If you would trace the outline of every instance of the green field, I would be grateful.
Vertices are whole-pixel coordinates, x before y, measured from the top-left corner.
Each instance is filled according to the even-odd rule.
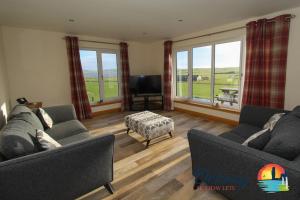
[[[239,88],[239,68],[233,67],[229,68],[216,68],[215,74],[215,78],[214,97],[217,97],[220,93],[220,88]],[[197,68],[193,69],[193,75],[201,76],[204,80],[198,79],[200,80],[193,81],[192,87],[193,94],[193,98],[210,99],[212,91],[211,90],[211,69],[209,68]],[[176,96],[183,97],[187,97],[188,95],[188,85],[187,81],[177,81]],[[177,75],[186,75],[188,74],[186,69],[178,69],[177,71]]]
[[[214,97],[220,96],[220,88],[235,88],[239,89],[239,68],[233,67],[229,68],[216,68],[215,74],[215,78]],[[209,101],[212,94],[211,85],[211,69],[207,68],[195,68],[193,71],[193,75],[200,76],[202,77],[199,80],[193,81],[192,89],[193,91],[193,98],[208,99]],[[108,78],[104,78],[104,98],[107,99],[119,96],[119,87],[118,82],[116,77],[112,77]],[[100,98],[99,91],[99,84],[97,78],[85,78],[86,86],[89,99],[91,103],[99,102]],[[183,97],[188,97],[188,85],[187,81],[177,81],[176,96]],[[177,75],[186,75],[188,74],[186,69],[182,70],[177,69]]]
[[[95,103],[100,101],[99,88],[99,83],[97,78],[85,78],[85,82],[89,99],[89,100],[91,103]],[[119,88],[117,78],[104,78],[104,98],[107,99],[119,96],[118,94],[119,92]]]

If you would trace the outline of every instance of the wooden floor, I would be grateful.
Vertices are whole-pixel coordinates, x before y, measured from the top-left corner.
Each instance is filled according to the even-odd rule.
[[[206,119],[178,112],[159,112],[163,115],[172,118],[175,122],[175,128],[174,137],[170,139],[168,135],[150,143],[150,148],[145,149],[145,140],[137,134],[132,132],[127,136],[123,118],[130,113],[122,113],[110,114],[89,120],[84,123],[94,135],[100,135],[108,133],[112,133],[116,135],[115,148],[114,179],[112,184],[115,189],[115,193],[111,195],[102,187],[80,198],[81,200],[118,199],[153,199],[158,200],[175,199],[186,200],[190,199],[213,200],[226,200],[226,198],[215,192],[202,191],[198,190],[194,191],[192,188],[194,180],[192,176],[190,155],[187,137],[187,131],[192,128],[196,128],[216,135],[229,130],[233,127],[222,123],[206,120]]]

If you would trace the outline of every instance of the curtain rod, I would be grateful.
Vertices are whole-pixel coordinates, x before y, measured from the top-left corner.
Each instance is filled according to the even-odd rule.
[[[97,41],[89,40],[85,40],[79,39],[80,42],[86,42],[97,43],[106,44],[115,45],[119,45],[119,43],[107,42]]]
[[[118,45],[119,45],[119,43],[107,42],[100,41],[88,40],[78,39],[78,41],[83,42],[98,43],[103,44]],[[64,37],[61,39],[65,40],[67,38]]]
[[[199,38],[213,35],[217,34],[226,33],[224,32],[229,32],[237,30],[246,28],[246,26],[241,26],[239,27],[234,28],[230,29],[227,29],[222,31],[214,32],[210,33],[197,36],[187,38],[173,41],[173,43],[181,42],[183,41],[195,39]],[[292,15],[289,17],[287,17],[291,19],[296,17],[296,15]]]

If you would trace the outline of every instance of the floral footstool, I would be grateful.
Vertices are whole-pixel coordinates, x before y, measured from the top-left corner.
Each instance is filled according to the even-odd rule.
[[[125,117],[125,124],[127,128],[127,134],[128,134],[130,130],[131,130],[139,134],[145,138],[146,138],[147,142],[146,149],[149,145],[152,138],[153,139],[163,135],[168,134],[172,137],[172,131],[174,131],[174,121],[171,119],[149,111],[144,111],[138,113],[132,114]]]

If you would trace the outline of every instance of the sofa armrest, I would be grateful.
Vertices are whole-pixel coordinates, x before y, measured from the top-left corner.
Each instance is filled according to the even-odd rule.
[[[246,105],[242,108],[240,115],[239,123],[244,123],[258,127],[263,128],[264,124],[268,121],[270,117],[276,113],[287,113],[288,111],[278,109],[274,109],[265,107],[254,106]]]
[[[198,178],[211,185],[236,185],[236,191],[220,191],[231,199],[257,200],[272,199],[299,199],[300,195],[300,167],[299,163],[287,160],[271,154],[248,147],[226,139],[202,132],[198,130],[189,130],[188,137],[191,152],[193,175]],[[282,192],[271,194],[262,191],[257,184],[257,176],[260,169],[265,165],[272,163],[280,164],[286,171],[289,180],[290,192]]]
[[[114,135],[106,135],[108,136],[96,137],[61,147],[53,150],[45,151],[3,162],[0,163],[0,188],[1,200],[16,199],[40,199],[47,200],[74,199],[91,191],[113,180],[113,161]]]
[[[64,105],[48,107],[43,108],[50,116],[53,119],[54,123],[54,124],[77,119],[77,118],[74,106],[72,104],[70,105]]]

